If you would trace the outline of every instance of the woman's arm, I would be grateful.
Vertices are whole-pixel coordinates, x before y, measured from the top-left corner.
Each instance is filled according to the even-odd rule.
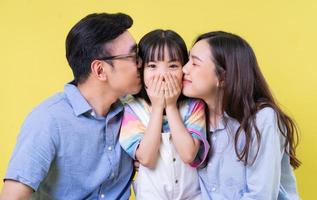
[[[248,190],[243,193],[241,200],[260,199],[277,199],[279,191],[281,178],[281,164],[284,147],[283,148],[284,141],[283,137],[280,132],[278,128],[276,115],[273,109],[269,108],[264,108],[257,113],[256,120],[256,124],[261,134],[260,147],[258,154],[253,164],[247,166],[246,171],[246,182]],[[251,150],[252,154],[250,155],[251,160],[255,154],[258,140],[254,139],[252,145],[253,149]]]

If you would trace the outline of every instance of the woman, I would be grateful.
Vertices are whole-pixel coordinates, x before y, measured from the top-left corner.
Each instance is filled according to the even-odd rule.
[[[203,199],[221,200],[226,199],[254,199],[259,200],[282,199],[299,199],[296,188],[296,183],[292,167],[297,168],[300,164],[295,153],[297,134],[297,129],[291,118],[284,113],[276,103],[259,68],[253,50],[245,40],[234,34],[223,32],[210,32],[199,36],[191,50],[188,63],[184,66],[183,93],[186,96],[203,99],[207,105],[208,126],[210,131],[209,137],[211,145],[209,160],[207,167],[199,170],[200,185]]]

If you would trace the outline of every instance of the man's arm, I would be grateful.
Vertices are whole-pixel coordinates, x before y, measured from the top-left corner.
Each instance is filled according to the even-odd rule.
[[[0,200],[29,200],[33,192],[33,189],[26,185],[22,183],[12,180],[6,180],[4,183],[2,191],[0,196]]]

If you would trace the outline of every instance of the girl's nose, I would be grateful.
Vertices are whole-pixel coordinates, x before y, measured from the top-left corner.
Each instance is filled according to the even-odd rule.
[[[162,69],[161,68],[160,73],[161,75],[165,75],[169,72],[165,69],[166,68]]]

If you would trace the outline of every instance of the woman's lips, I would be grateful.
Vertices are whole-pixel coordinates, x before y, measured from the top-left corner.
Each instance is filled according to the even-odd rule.
[[[183,85],[191,83],[191,81],[186,79],[183,79]]]

